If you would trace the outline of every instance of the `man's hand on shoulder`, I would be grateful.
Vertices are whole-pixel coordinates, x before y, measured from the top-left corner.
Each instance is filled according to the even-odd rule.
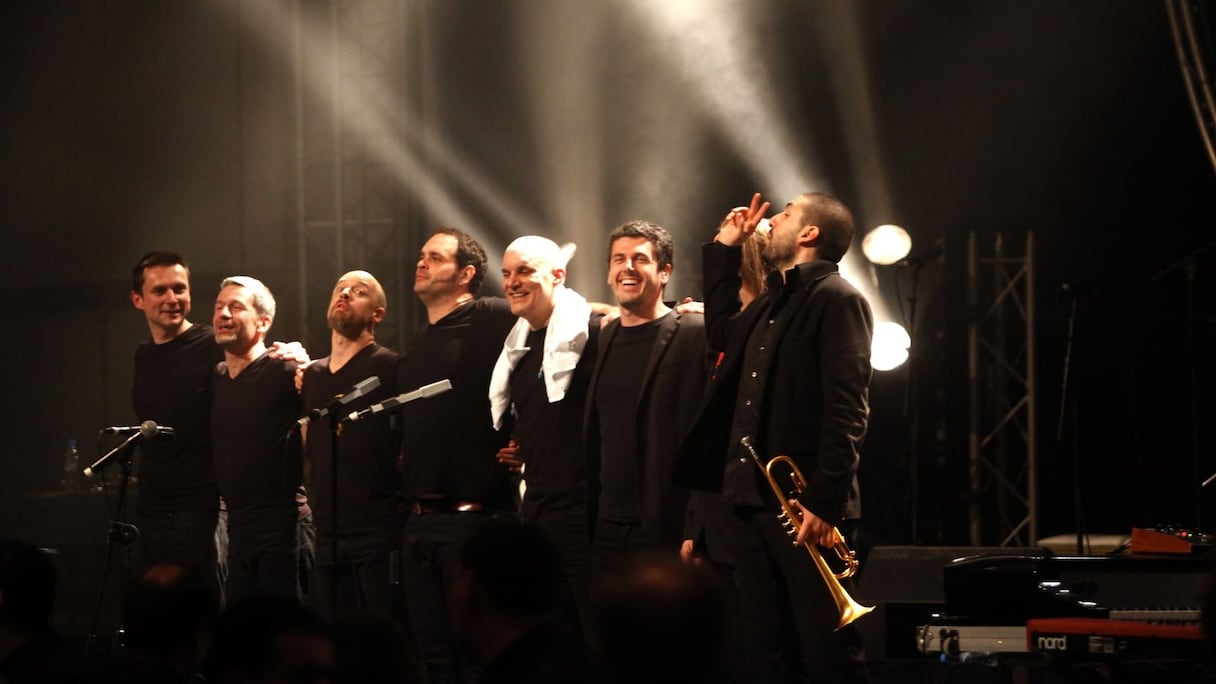
[[[603,303],[595,302],[590,302],[589,304],[593,313],[599,313],[603,315],[600,321],[600,326],[602,330],[608,323],[620,317],[620,311],[619,307]]]
[[[678,303],[674,309],[678,314],[704,314],[704,302],[694,300],[690,297],[686,297],[682,302]]]
[[[275,341],[268,348],[267,354],[271,358],[278,359],[282,359],[293,362],[302,367],[310,363],[311,359],[302,344],[298,341],[287,342]]]

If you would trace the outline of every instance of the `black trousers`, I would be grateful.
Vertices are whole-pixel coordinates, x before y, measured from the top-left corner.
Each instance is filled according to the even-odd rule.
[[[174,562],[191,567],[198,571],[218,601],[221,596],[216,540],[216,530],[219,512],[218,499],[213,507],[204,509],[163,512],[138,512],[137,517],[139,540],[135,549],[134,571],[137,578],[153,564],[168,562]]]
[[[601,517],[596,520],[592,550],[592,588],[618,574],[634,558],[657,555],[663,550],[647,536],[640,522],[618,522]]]
[[[563,624],[585,636],[589,635],[590,621],[591,543],[590,527],[585,510],[531,512],[524,506],[521,516],[526,523],[532,524],[546,532],[554,542],[559,552],[562,565],[562,580],[557,588],[556,603],[556,616]]]
[[[805,548],[795,547],[777,519],[775,511],[741,507],[722,521],[732,552],[744,646],[744,680],[751,682],[869,682],[859,630],[853,624],[835,631],[839,614],[826,584]],[[856,521],[847,521],[838,527],[852,547],[856,534]],[[853,593],[852,580],[846,578],[841,583],[846,592]],[[835,555],[829,550],[822,550],[826,557]]]
[[[397,554],[393,530],[352,534],[339,534],[337,541],[337,560],[332,559],[332,534],[325,530],[319,530],[317,536],[314,570],[310,594],[310,605],[329,618],[352,615],[372,615],[392,620],[395,616],[397,582],[393,558]],[[333,593],[336,573],[337,591],[336,602]],[[337,609],[336,616],[333,609],[336,603]]]
[[[452,512],[448,513],[415,513],[407,519],[403,530],[401,554],[401,574],[409,622],[430,684],[453,684],[471,679],[471,665],[460,655],[449,616],[449,597],[459,569],[459,555],[463,544],[470,534],[488,518],[485,514],[473,512]]]
[[[298,560],[297,508],[294,502],[288,502],[280,509],[245,511],[230,509],[228,525],[229,543],[228,576],[226,594],[229,603],[250,595],[278,595],[300,599]]]

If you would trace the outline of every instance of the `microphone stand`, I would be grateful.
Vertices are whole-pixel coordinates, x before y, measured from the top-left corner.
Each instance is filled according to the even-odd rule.
[[[338,580],[338,540],[339,442],[341,424],[348,420],[357,420],[358,411],[345,415],[339,415],[339,410],[343,405],[340,397],[327,404],[331,441],[331,528],[330,550],[331,554],[330,599],[331,619],[337,619],[338,591],[340,584]],[[391,408],[396,409],[405,404],[421,398],[426,398],[448,391],[451,387],[450,381],[445,380],[422,387],[394,398],[399,401]]]
[[[919,438],[919,426],[920,414],[916,368],[917,362],[916,319],[919,283],[923,266],[932,259],[918,259],[914,261],[907,261],[905,265],[913,267],[911,289],[907,298],[908,310],[904,312],[900,301],[905,327],[910,341],[907,360],[905,362],[905,379],[902,415],[907,422],[910,502],[909,507],[910,537],[912,545],[920,543]],[[895,280],[897,297],[900,297],[898,273]]]
[[[1198,256],[1216,248],[1216,239],[1201,245],[1179,260],[1162,269],[1152,278],[1152,282],[1158,282],[1175,271],[1182,271],[1185,278],[1188,345],[1187,354],[1191,370],[1190,395],[1190,442],[1192,462],[1192,490],[1195,508],[1195,529],[1203,530],[1203,521],[1202,490],[1216,478],[1216,473],[1201,482],[1201,453],[1200,418],[1198,341],[1195,319],[1196,293],[1199,267],[1197,263]]]
[[[915,338],[916,312],[919,281],[924,262],[916,264],[913,273],[911,293],[908,299],[909,308],[907,322],[907,332],[911,341],[906,367],[906,377],[903,415],[908,422],[909,438],[908,447],[909,453],[911,501],[910,511],[911,539],[913,544],[919,543],[920,532],[919,525],[919,406],[916,377],[917,344]]]
[[[342,420],[337,411],[337,400],[334,400],[328,416],[329,420],[331,447],[331,526],[330,549],[331,556],[330,573],[330,598],[331,620],[336,620],[338,613],[338,594],[340,585],[338,563],[338,514],[339,470],[338,463],[340,431]]]
[[[119,554],[120,573],[119,592],[119,621],[115,631],[115,646],[122,646],[125,639],[125,627],[121,614],[121,607],[125,601],[125,584],[130,571],[129,548],[139,538],[139,531],[135,526],[127,522],[126,510],[128,489],[132,468],[132,455],[129,451],[119,459],[121,466],[117,503],[114,517],[108,528],[106,554],[91,621],[92,627],[86,638],[85,649],[85,657],[92,657],[95,653],[98,630],[105,589],[115,551],[121,547],[123,552]]]
[[[1072,443],[1072,460],[1074,504],[1074,520],[1076,539],[1076,554],[1083,555],[1085,551],[1085,534],[1083,511],[1083,490],[1081,482],[1081,474],[1079,444],[1079,410],[1075,398],[1069,398],[1070,374],[1078,294],[1074,288],[1071,293],[1071,298],[1067,326],[1066,346],[1064,351],[1059,412],[1058,416],[1056,438],[1058,444],[1063,441],[1065,419],[1068,409],[1068,402],[1072,400],[1072,424],[1073,428]]]
[[[338,519],[339,469],[338,462],[341,425],[345,417],[339,414],[344,404],[339,396],[327,403],[323,408],[326,412],[329,427],[331,452],[331,485],[330,489],[331,503],[330,570],[329,585],[330,595],[329,600],[330,620],[337,619],[339,601],[338,594],[340,588],[338,561]]]

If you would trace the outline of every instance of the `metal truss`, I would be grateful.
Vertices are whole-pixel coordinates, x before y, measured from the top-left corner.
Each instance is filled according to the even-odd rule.
[[[404,5],[394,0],[298,0],[295,6],[294,46],[295,86],[297,247],[302,338],[309,349],[328,349],[329,335],[323,314],[336,278],[347,270],[360,269],[373,273],[387,292],[390,314],[377,330],[377,341],[398,350],[414,326],[406,302],[412,304],[412,264],[417,242],[407,231],[405,191],[396,171],[386,160],[399,147],[407,109],[392,98],[405,91]]]
[[[1209,159],[1216,171],[1216,97],[1214,97],[1211,78],[1216,54],[1211,24],[1203,0],[1166,0],[1173,40],[1188,95]]]
[[[1036,419],[1034,279],[1033,274],[1033,232],[1026,234],[1024,257],[1005,256],[1003,236],[996,234],[992,257],[977,257],[976,236],[972,231],[967,242],[967,276],[970,316],[968,335],[970,542],[974,545],[1029,546],[1037,539],[1036,504]]]

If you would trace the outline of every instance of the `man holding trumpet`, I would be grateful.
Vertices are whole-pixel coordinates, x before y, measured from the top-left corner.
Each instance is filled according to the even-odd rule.
[[[840,276],[837,264],[849,248],[854,232],[852,213],[840,200],[822,193],[800,194],[769,219],[770,233],[764,255],[776,267],[761,297],[742,311],[739,300],[741,244],[754,232],[770,206],[756,193],[749,206],[733,209],[724,219],[713,242],[702,247],[706,329],[710,347],[723,352],[697,423],[682,447],[676,478],[699,489],[718,491],[734,513],[720,522],[729,543],[739,596],[748,681],[868,681],[859,633],[840,609],[841,598],[851,601],[829,571],[819,570],[805,542],[835,548],[838,529],[847,541],[855,536],[861,507],[856,475],[867,422],[873,316],[865,298]],[[777,484],[756,467],[755,454],[762,463],[785,455],[806,481],[802,491],[795,494],[788,478]],[[789,536],[778,517],[784,510],[793,512]]]

